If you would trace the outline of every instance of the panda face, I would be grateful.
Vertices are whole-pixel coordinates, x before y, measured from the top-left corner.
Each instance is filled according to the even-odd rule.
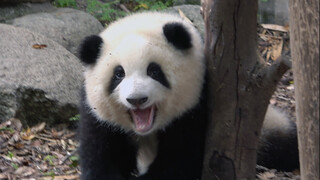
[[[114,92],[117,99],[119,99],[119,103],[126,107],[133,123],[134,124],[134,128],[137,132],[142,134],[147,132],[152,129],[157,110],[162,101],[163,102],[169,87],[169,84],[161,68],[157,63],[152,62],[147,65],[135,70],[135,71],[128,74],[128,77],[125,77],[125,72],[121,66],[117,66],[114,71],[114,75],[111,81],[111,85],[115,81],[121,81],[118,86],[114,88]],[[118,76],[121,74],[120,79]]]
[[[85,80],[85,86],[87,94],[87,102],[94,114],[102,121],[106,121],[126,131],[132,131],[140,135],[145,135],[166,127],[170,122],[184,113],[193,107],[198,103],[201,93],[205,68],[203,57],[203,48],[201,38],[192,25],[185,22],[179,18],[171,15],[156,13],[143,13],[128,17],[113,24],[98,36],[93,36],[93,42],[90,42],[90,38],[85,41],[81,48],[80,54],[81,60],[86,63]],[[93,43],[97,48],[90,51]],[[91,44],[86,48],[86,44]]]

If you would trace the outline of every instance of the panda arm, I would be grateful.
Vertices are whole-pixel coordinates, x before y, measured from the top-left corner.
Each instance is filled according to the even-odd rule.
[[[135,166],[135,148],[130,142],[126,135],[123,134],[112,129],[112,127],[104,124],[100,122],[90,113],[88,108],[86,104],[82,102],[80,107],[81,119],[79,131],[80,135],[80,151],[79,151],[81,162],[81,179],[86,180],[92,179],[121,180],[127,179],[129,177],[133,167]]]
[[[172,124],[164,131],[159,134],[159,145],[158,154],[154,162],[151,166],[148,172],[145,176],[141,176],[139,180],[147,180],[151,179],[156,180],[174,180],[178,179],[189,180],[201,179],[201,174],[203,155],[204,140],[205,130],[205,120],[204,113],[198,110],[200,109],[196,109],[178,119]]]

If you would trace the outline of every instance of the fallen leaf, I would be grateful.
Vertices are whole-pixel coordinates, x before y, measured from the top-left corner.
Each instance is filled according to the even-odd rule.
[[[24,177],[32,175],[35,171],[33,168],[25,166],[22,166],[20,167],[16,170],[15,170],[14,174],[19,175]]]
[[[47,45],[43,44],[34,44],[32,47],[35,49],[42,49],[47,47]]]
[[[261,24],[262,27],[266,29],[274,30],[275,31],[288,32],[289,30],[289,26],[284,26],[273,24]]]
[[[31,132],[36,133],[40,132],[45,128],[46,124],[47,123],[43,122],[31,128]]]
[[[79,175],[64,175],[60,176],[54,176],[54,180],[70,180],[79,179]],[[52,177],[50,176],[46,176],[48,177],[41,177],[41,179],[46,180],[52,180]]]
[[[20,133],[20,137],[24,140],[30,141],[31,140],[35,137],[36,137],[36,132],[42,131],[44,129],[45,125],[45,123],[42,123],[30,129],[29,127],[27,130],[23,131]]]
[[[181,17],[188,22],[193,25],[192,21],[183,13],[181,9],[178,9],[178,10],[180,17]]]
[[[278,41],[274,41],[273,45],[272,46],[273,49],[271,55],[271,59],[275,61],[276,60],[281,56],[283,44],[283,40],[281,39]]]
[[[30,134],[23,134],[19,136],[24,140],[28,141],[32,140],[35,136],[36,135]]]
[[[16,149],[22,149],[24,146],[25,145],[21,143],[17,143],[14,145]]]

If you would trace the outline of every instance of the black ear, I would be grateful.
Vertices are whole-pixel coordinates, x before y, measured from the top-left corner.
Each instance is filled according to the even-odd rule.
[[[168,23],[163,26],[163,32],[165,36],[169,43],[173,44],[177,49],[184,50],[188,49],[192,47],[191,41],[191,37],[189,33],[186,29],[181,23],[174,22],[172,23]]]
[[[100,50],[103,43],[103,41],[101,37],[97,35],[92,35],[87,37],[86,37],[84,41],[82,43],[79,50],[80,59],[85,65],[94,64],[96,61],[100,53]]]

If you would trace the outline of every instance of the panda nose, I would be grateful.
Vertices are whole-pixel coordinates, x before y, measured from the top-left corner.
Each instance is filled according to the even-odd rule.
[[[144,103],[148,100],[148,97],[143,97],[141,98],[128,98],[126,99],[129,103],[133,105],[138,106]]]

